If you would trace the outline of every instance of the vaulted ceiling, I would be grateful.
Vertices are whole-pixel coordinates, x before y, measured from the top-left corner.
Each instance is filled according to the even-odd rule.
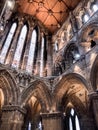
[[[19,0],[19,11],[23,13],[29,14],[37,18],[48,30],[52,33],[56,32],[61,26],[67,18],[69,14],[69,12],[73,10],[77,5],[80,1],[81,0]]]

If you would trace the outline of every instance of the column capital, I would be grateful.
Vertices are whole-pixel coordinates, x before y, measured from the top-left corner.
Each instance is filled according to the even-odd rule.
[[[48,113],[40,113],[41,117],[44,118],[56,118],[63,117],[63,114],[60,112],[52,112]]]
[[[19,107],[21,106],[15,105],[5,105],[7,106],[3,106],[2,111],[2,112],[6,111],[4,112],[11,111],[9,112],[14,111],[18,111],[23,114],[26,114],[26,109]]]
[[[42,120],[43,128],[45,130],[62,130],[63,128],[62,120],[63,118],[63,114],[60,112],[53,112],[47,113],[49,112],[45,113],[41,113],[40,115],[42,116]]]

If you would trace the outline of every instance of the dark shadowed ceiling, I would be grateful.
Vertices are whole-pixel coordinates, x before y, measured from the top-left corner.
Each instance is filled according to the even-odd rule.
[[[81,0],[19,0],[19,11],[21,11],[21,12],[29,14],[36,17],[39,21],[41,21],[46,28],[48,28],[48,30],[52,33],[56,32],[61,26],[64,21],[65,21],[68,16],[69,12],[75,8],[80,1]]]

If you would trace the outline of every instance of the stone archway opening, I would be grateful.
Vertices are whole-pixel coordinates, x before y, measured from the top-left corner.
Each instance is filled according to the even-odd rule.
[[[42,130],[42,122],[40,114],[41,114],[41,108],[42,110],[40,102],[38,100],[35,96],[31,96],[27,103],[25,107],[27,112],[26,113],[25,120],[24,118],[24,123],[26,130]]]
[[[79,43],[81,48],[81,53],[83,54],[88,52],[98,44],[98,25],[95,23],[93,23],[87,26],[87,27],[82,30],[84,31],[82,31],[80,36],[81,36],[80,40],[81,39],[80,41],[82,42]]]
[[[66,109],[66,115],[64,112],[64,121],[65,119],[64,124],[64,130],[66,129],[69,130],[80,130],[80,123],[77,111],[76,110],[74,107],[74,105],[70,102],[69,102]]]
[[[2,108],[4,104],[4,95],[2,89],[0,89],[0,118],[1,120]]]
[[[83,123],[82,122],[80,118],[83,117],[81,118],[85,118],[85,116],[87,117],[89,113],[87,110],[87,105],[86,107],[87,103],[86,105],[87,98],[86,100],[86,95],[82,94],[85,92],[82,90],[81,92],[81,89],[79,93],[79,91],[73,94],[69,95],[67,95],[65,94],[62,100],[62,108],[63,108],[62,110],[64,118],[63,123],[64,130],[82,130],[83,126],[79,125]],[[79,94],[80,92],[81,94]]]
[[[89,110],[89,103],[88,105],[89,99],[88,97],[89,89],[88,85],[86,81],[82,76],[75,74],[71,74],[69,75],[65,75],[67,76],[63,77],[61,81],[59,82],[55,91],[56,102],[56,106],[59,111],[62,111],[64,117],[63,124],[63,125],[65,129],[63,130],[69,130],[72,128],[69,128],[69,120],[72,120],[68,118],[70,117],[65,116],[67,115],[67,108],[69,103],[72,104],[70,108],[73,108],[74,108],[74,109],[76,113],[76,114],[74,119],[74,125],[76,124],[75,120],[78,120],[76,119],[75,119],[76,118],[80,119],[78,121],[78,126],[80,123],[80,129],[86,130],[88,125],[88,129],[90,130],[94,130],[94,122],[92,114],[93,114],[92,111]],[[71,130],[77,130],[78,128],[76,129],[75,127]],[[70,113],[71,109],[70,109],[69,113],[72,114]],[[68,123],[67,121],[68,119]]]

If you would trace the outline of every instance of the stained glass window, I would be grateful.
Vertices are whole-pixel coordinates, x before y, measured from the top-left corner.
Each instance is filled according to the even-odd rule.
[[[24,25],[21,31],[17,45],[17,46],[14,57],[12,66],[16,68],[20,67],[19,66],[20,61],[23,49],[26,37],[27,31],[27,27],[28,26]]]
[[[28,58],[26,69],[27,72],[31,73],[33,68],[34,60],[35,49],[37,40],[37,34],[36,30],[33,30],[31,39],[30,44],[30,46]]]
[[[4,61],[6,57],[8,51],[13,37],[16,29],[17,25],[16,23],[13,23],[7,37],[5,41],[4,46],[2,49],[0,56],[0,62],[3,63],[4,63]]]

